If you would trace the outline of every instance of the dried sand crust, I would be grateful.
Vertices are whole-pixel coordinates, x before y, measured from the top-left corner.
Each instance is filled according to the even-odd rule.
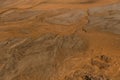
[[[120,80],[120,4],[119,0],[97,0],[99,1],[93,0],[64,0],[64,2],[60,0],[18,0],[1,0],[0,3],[0,61],[0,80]]]

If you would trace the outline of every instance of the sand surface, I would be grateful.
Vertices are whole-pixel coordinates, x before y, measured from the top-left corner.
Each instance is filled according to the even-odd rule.
[[[120,80],[120,0],[0,0],[0,80]]]

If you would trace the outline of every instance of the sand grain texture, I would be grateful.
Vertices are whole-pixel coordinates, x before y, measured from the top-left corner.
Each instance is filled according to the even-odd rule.
[[[120,0],[63,0],[65,1],[59,0],[4,0],[0,0],[0,58],[0,80],[120,80]]]

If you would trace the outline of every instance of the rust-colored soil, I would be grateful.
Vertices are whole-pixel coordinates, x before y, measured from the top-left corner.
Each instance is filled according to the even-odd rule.
[[[120,0],[0,0],[0,80],[120,80]]]

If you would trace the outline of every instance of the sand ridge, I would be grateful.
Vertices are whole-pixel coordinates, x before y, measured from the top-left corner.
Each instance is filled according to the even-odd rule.
[[[0,0],[0,11],[0,80],[120,80],[120,27],[119,29],[120,23],[120,5],[119,0],[99,0],[90,2],[92,0],[84,0],[89,2],[83,2],[83,0],[63,0],[65,1],[57,0],[18,0],[20,1],[14,0]]]

